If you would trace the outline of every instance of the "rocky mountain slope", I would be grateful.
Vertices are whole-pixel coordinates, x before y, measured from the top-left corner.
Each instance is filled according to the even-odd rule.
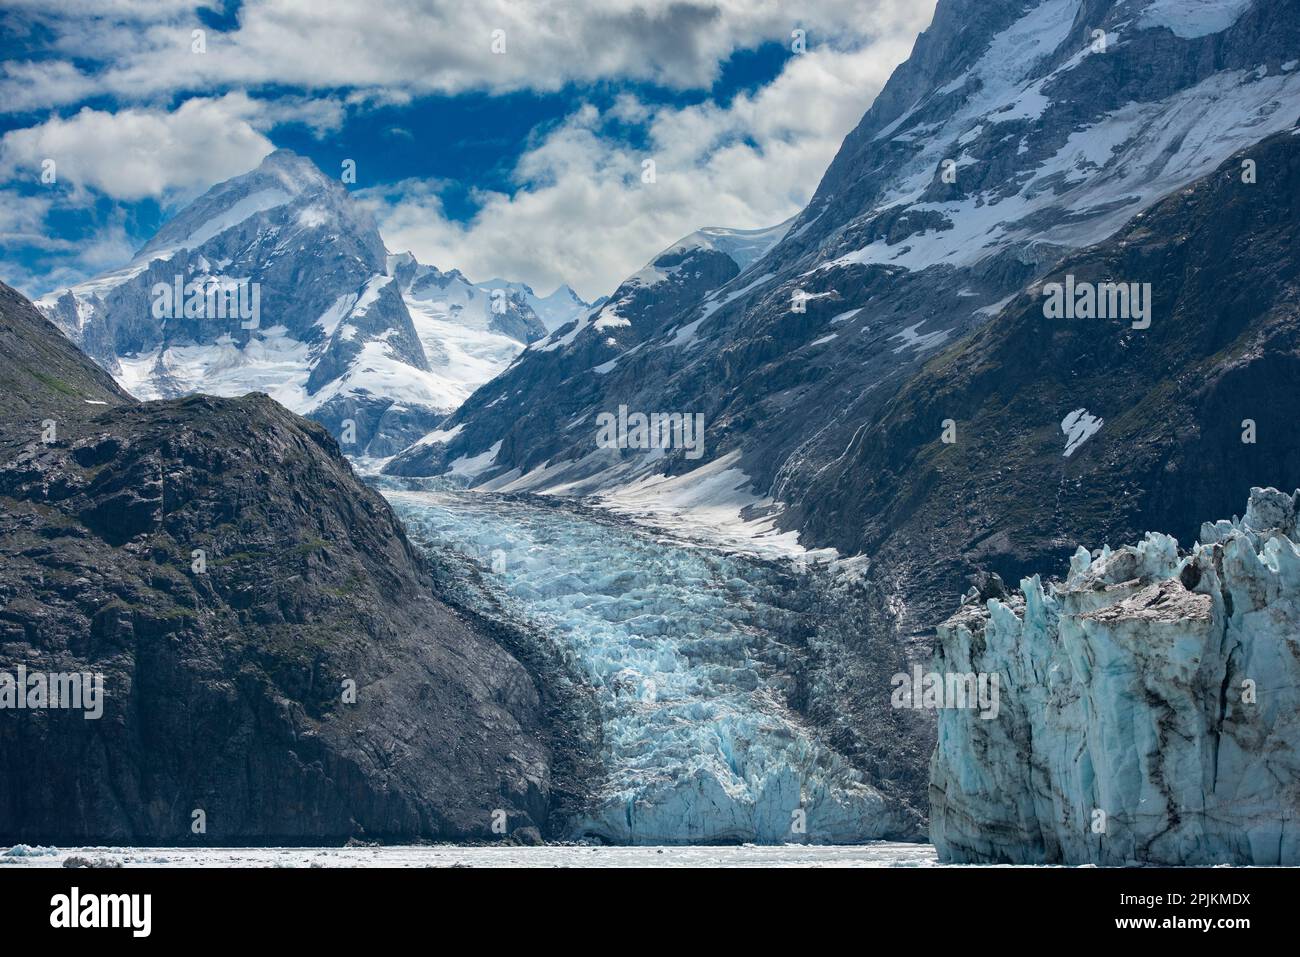
[[[873,557],[881,584],[908,606],[903,619],[919,630],[943,618],[952,592],[933,585],[963,581],[975,569],[992,569],[1010,581],[1067,558],[1076,542],[1128,541],[1153,528],[1191,542],[1199,528],[1193,514],[1228,514],[1255,484],[1287,485],[1300,476],[1300,439],[1291,425],[1300,411],[1288,384],[1300,370],[1300,263],[1300,136],[1293,131],[1277,135],[1228,160],[1217,172],[1147,211],[1109,241],[1066,259],[1004,309],[995,320],[926,365],[808,488],[809,496],[831,496],[851,481],[857,496],[808,517],[811,526],[829,541],[848,547],[860,542]],[[1079,285],[1111,281],[1151,285],[1151,327],[1138,330],[1126,319],[1049,319],[1044,316],[1046,285],[1073,276]],[[1254,162],[1258,181],[1243,182],[1243,163]],[[952,421],[956,441],[943,442],[944,421]]]
[[[1044,588],[1037,575],[1022,582],[1022,593],[970,604],[939,629],[938,669],[945,672],[1001,675],[999,715],[988,721],[969,709],[940,710],[938,744],[932,763],[931,832],[942,861],[1051,864],[1290,865],[1300,864],[1300,701],[1300,649],[1295,618],[1300,588],[1300,553],[1295,496],[1257,487],[1242,519],[1204,525],[1197,545],[1184,553],[1168,535],[1152,534],[1136,546],[1076,553],[1064,584]]]
[[[390,258],[374,222],[339,183],[325,176],[307,159],[279,149],[250,172],[217,185],[170,219],[125,268],[41,298],[39,308],[134,395],[148,400],[202,392],[224,396],[264,390],[287,407],[324,423],[352,455],[386,457],[424,434],[547,329],[532,308],[535,302],[554,323],[586,306],[563,289],[544,301],[520,284],[485,286],[417,264],[409,254]],[[179,283],[257,295],[258,315],[222,313],[215,298],[193,310],[157,308],[156,286],[175,287]]]
[[[441,428],[398,456],[385,469],[392,475],[431,475],[447,470],[468,479],[502,474],[503,464],[526,452],[530,456],[558,454],[589,437],[594,428],[593,403],[599,403],[603,382],[626,356],[634,356],[681,313],[749,271],[755,261],[779,241],[789,223],[769,229],[748,231],[713,228],[701,229],[669,247],[637,273],[625,280],[604,303],[552,331],[545,339],[534,343],[506,371],[472,396]],[[486,450],[474,455],[454,456],[458,448]],[[605,466],[618,465],[618,454],[604,457]],[[519,468],[507,473],[506,480],[519,476]],[[590,427],[572,434],[584,420]],[[520,401],[524,396],[536,400],[535,405]],[[493,446],[498,439],[507,447]]]
[[[136,403],[12,289],[0,287],[0,675],[82,673],[103,675],[103,717],[68,708],[0,709],[0,843],[324,843],[349,839],[491,838],[494,810],[516,835],[534,835],[577,786],[552,738],[564,713],[564,678],[530,665],[529,637],[456,610],[439,600],[440,583],[381,497],[358,482],[330,435],[262,395]]]
[[[1163,198],[1212,172],[1235,152],[1293,125],[1300,114],[1300,4],[1235,2],[1213,8],[1186,0],[940,0],[933,24],[846,141],[811,202],[768,252],[736,274],[707,276],[627,331],[606,311],[590,335],[556,335],[526,351],[504,376],[484,387],[435,433],[390,466],[402,474],[456,472],[486,487],[596,494],[649,512],[663,498],[700,526],[750,520],[753,535],[775,540],[782,529],[801,533],[803,546],[833,546],[844,556],[871,552],[892,516],[862,497],[864,483],[899,464],[858,454],[891,401],[928,360],[979,328],[998,329],[1003,307],[1073,251],[1100,241]],[[605,449],[596,444],[596,417],[621,407],[645,413],[699,413],[707,423],[705,456],[693,462],[679,450]],[[958,407],[924,427],[937,438],[943,418],[962,416]],[[1049,411],[1057,425],[1083,403]],[[1096,527],[1079,514],[1067,535]]]

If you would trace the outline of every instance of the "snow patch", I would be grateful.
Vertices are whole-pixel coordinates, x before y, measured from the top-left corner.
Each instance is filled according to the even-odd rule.
[[[452,461],[449,468],[450,474],[467,479],[473,479],[493,465],[502,445],[503,441],[499,440],[488,449],[483,452],[473,456],[463,455]]]
[[[287,192],[277,189],[263,189],[248,195],[214,217],[197,226],[184,238],[164,248],[144,251],[138,259],[145,262],[157,259],[169,259],[182,249],[196,249],[210,239],[254,215],[283,205],[295,198]]]
[[[1061,422],[1061,429],[1066,437],[1066,446],[1062,456],[1067,458],[1092,436],[1098,432],[1104,423],[1104,419],[1091,415],[1084,407],[1073,411]]]
[[[1233,26],[1252,5],[1255,0],[1150,0],[1138,22],[1138,28],[1152,28],[1165,27],[1181,38],[1190,39],[1219,33]]]
[[[441,443],[445,444],[450,442],[464,430],[464,423],[455,426],[454,428],[446,430],[442,429],[432,431],[424,436],[416,442],[414,447],[423,447]]]
[[[829,559],[836,557],[835,549],[811,551],[800,545],[798,531],[781,531],[775,523],[782,507],[772,500],[748,491],[752,483],[748,475],[737,466],[741,453],[737,450],[728,453],[690,472],[674,476],[653,474],[596,494],[598,504],[635,521],[660,527],[691,540],[700,540],[742,552],[776,558]]]

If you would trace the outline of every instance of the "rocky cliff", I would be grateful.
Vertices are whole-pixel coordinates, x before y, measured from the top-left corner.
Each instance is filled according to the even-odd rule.
[[[0,708],[0,842],[240,843],[492,838],[493,811],[512,830],[542,828],[569,786],[556,764],[552,728],[564,704],[506,646],[527,657],[526,638],[457,611],[436,598],[440,585],[381,497],[361,484],[327,432],[260,395],[135,403],[14,291],[0,285],[0,639],[0,674],[102,674],[103,714],[92,719],[76,708]]]

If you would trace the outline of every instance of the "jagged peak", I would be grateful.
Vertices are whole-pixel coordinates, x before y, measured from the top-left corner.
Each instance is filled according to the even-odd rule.
[[[329,178],[308,158],[287,149],[277,149],[263,157],[256,168],[216,184],[170,219],[133,257],[133,263],[166,256],[180,248],[194,248],[251,216],[295,202],[314,204],[312,212],[303,221],[303,225],[319,225],[346,205],[347,195],[340,184]],[[352,212],[361,228],[375,228],[365,210],[357,209]]]

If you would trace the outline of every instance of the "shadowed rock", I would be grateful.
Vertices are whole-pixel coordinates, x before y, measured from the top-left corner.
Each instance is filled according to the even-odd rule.
[[[551,720],[559,705],[501,642],[517,639],[439,601],[439,584],[381,497],[360,483],[326,431],[257,394],[237,400],[202,397],[139,405],[123,393],[13,290],[0,285],[0,649],[0,672],[102,672],[105,699],[103,718],[88,721],[78,709],[0,710],[0,842],[239,843],[491,838],[492,811],[503,809],[511,827],[547,829],[553,800]],[[195,810],[206,815],[206,834],[192,833]],[[57,426],[52,442],[41,441],[47,419]]]

